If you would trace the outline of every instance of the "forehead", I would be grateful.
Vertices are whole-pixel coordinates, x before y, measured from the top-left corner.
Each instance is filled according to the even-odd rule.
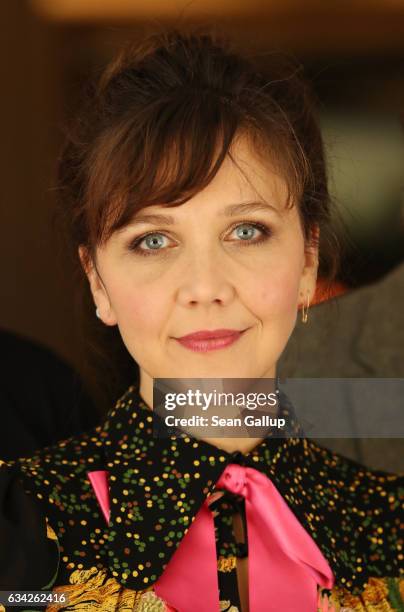
[[[230,154],[225,159],[216,175],[208,185],[183,204],[175,207],[162,204],[149,206],[139,209],[133,217],[132,222],[143,220],[153,221],[153,217],[160,214],[160,220],[170,225],[175,219],[187,216],[190,212],[197,209],[206,213],[212,211],[224,217],[263,210],[271,210],[275,213],[281,214],[285,209],[287,194],[287,185],[285,179],[276,171],[270,159],[258,154],[245,138],[236,141],[231,147]]]
[[[201,196],[207,194],[211,197],[217,196],[218,201],[222,199],[222,194],[229,195],[229,200],[237,200],[237,198],[254,197],[260,197],[264,200],[282,197],[282,193],[286,194],[286,183],[282,176],[276,172],[270,157],[257,153],[245,138],[234,143],[230,150],[230,154],[226,157],[217,174],[204,191],[196,195]]]

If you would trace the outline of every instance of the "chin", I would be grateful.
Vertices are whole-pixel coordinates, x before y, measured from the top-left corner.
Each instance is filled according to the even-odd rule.
[[[256,378],[260,376],[254,373],[238,370],[234,367],[229,366],[228,368],[222,369],[205,367],[207,368],[186,369],[182,369],[178,376],[180,378],[201,378],[206,379],[210,378],[213,379],[236,378]],[[170,376],[175,378],[175,375]]]

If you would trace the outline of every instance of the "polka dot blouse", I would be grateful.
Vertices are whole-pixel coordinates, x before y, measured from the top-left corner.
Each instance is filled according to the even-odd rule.
[[[0,464],[0,590],[43,590],[66,594],[69,600],[9,609],[87,612],[98,611],[177,612],[175,608],[158,596],[154,586],[184,538],[205,500],[215,492],[215,486],[229,463],[254,468],[269,478],[300,524],[316,543],[332,570],[336,582],[331,589],[318,586],[317,611],[404,611],[404,590],[402,534],[404,476],[370,469],[331,451],[304,437],[266,438],[249,453],[228,453],[208,443],[189,436],[154,438],[152,411],[142,400],[137,386],[131,386],[108,413],[102,423],[94,429],[41,450],[31,457]],[[214,518],[219,596],[218,609],[227,612],[246,612],[241,608],[236,565],[249,554],[244,499],[240,496],[225,490],[209,507]],[[109,520],[89,476],[93,472],[108,473]],[[244,538],[236,537],[232,519],[236,513],[241,516]],[[265,610],[252,610],[248,612],[275,611],[269,590]],[[277,612],[300,612],[299,595],[296,591],[296,608]]]

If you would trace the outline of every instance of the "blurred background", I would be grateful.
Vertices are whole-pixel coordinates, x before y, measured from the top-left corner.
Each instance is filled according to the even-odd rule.
[[[404,109],[404,2],[397,0],[302,1],[294,0],[17,0],[2,0],[0,6],[2,94],[0,98],[1,136],[0,142],[1,202],[0,274],[1,278],[0,326],[50,347],[81,372],[83,368],[83,351],[75,319],[74,288],[52,225],[54,201],[53,178],[65,120],[76,112],[82,86],[90,74],[99,73],[123,42],[170,24],[186,28],[198,24],[211,26],[230,35],[265,63],[265,56],[275,49],[296,57],[304,66],[319,99],[330,174],[330,186],[337,207],[349,229],[349,240],[344,243],[341,269],[335,293],[352,292],[379,281],[404,261],[404,132],[402,124]]]

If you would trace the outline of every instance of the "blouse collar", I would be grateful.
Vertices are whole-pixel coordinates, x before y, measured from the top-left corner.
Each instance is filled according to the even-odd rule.
[[[228,464],[235,463],[257,469],[271,480],[301,524],[316,542],[332,567],[337,581],[348,587],[362,588],[367,577],[366,559],[356,546],[358,540],[356,531],[361,523],[360,511],[347,513],[347,500],[338,493],[341,487],[368,474],[363,466],[319,446],[306,438],[287,397],[281,398],[279,415],[288,416],[294,436],[281,438],[269,435],[251,451],[246,453],[224,451],[209,443],[187,435],[183,437],[153,438],[153,414],[140,395],[138,386],[131,386],[109,413],[100,431],[104,470],[108,476],[110,514],[105,536],[108,550],[108,564],[112,574],[125,587],[136,590],[148,589],[160,577],[205,500],[214,491],[215,485]],[[380,551],[381,557],[372,557],[384,559],[386,551]],[[372,566],[377,569],[377,561]]]

